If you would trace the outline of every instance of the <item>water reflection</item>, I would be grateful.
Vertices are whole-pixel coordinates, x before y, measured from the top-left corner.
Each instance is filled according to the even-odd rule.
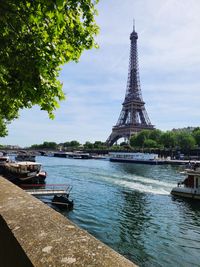
[[[200,228],[200,219],[199,221],[200,215],[200,201],[184,198],[173,196],[172,195],[172,200],[173,202],[178,208],[181,215],[185,221],[191,223],[192,225],[199,226]]]
[[[121,191],[122,195],[124,199],[124,204],[123,209],[119,211],[120,225],[120,237],[121,239],[119,245],[119,249],[121,253],[125,254],[126,257],[134,261],[139,264],[149,261],[149,256],[145,249],[145,248],[142,236],[148,227],[149,221],[150,221],[148,203],[148,197],[144,193],[128,191]]]

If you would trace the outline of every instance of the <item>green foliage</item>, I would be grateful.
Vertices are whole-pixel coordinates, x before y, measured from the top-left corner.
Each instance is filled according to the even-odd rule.
[[[148,140],[151,130],[143,130],[137,134],[132,136],[130,139],[130,145],[133,147],[144,147],[144,143],[147,138]]]
[[[164,146],[162,147],[169,148],[175,148],[176,144],[176,135],[175,133],[171,131],[166,131],[168,132],[163,132],[160,137],[160,141],[159,142]]]
[[[137,134],[132,136],[130,140],[130,145],[135,148],[161,148],[161,147],[169,149],[175,149],[179,146],[179,149],[186,150],[191,149],[195,147],[196,143],[200,145],[200,130],[193,131],[193,133],[186,131],[171,131],[163,132],[157,129],[153,130],[146,130],[142,131]]]
[[[80,144],[78,141],[74,140],[70,141],[68,141],[62,144],[63,147],[66,148],[77,148],[81,145]]]
[[[87,141],[84,145],[84,149],[88,149],[101,150],[107,149],[107,147],[106,147],[104,142],[100,141],[96,141],[93,143]]]
[[[42,143],[44,144],[35,144],[30,147],[33,149],[57,149],[57,143],[53,142],[49,142],[45,141],[45,142]]]
[[[195,130],[193,131],[193,135],[195,139],[197,145],[200,146],[200,129]]]
[[[124,150],[123,147],[122,147],[119,145],[114,145],[109,148],[111,151],[120,151]]]
[[[127,143],[125,142],[121,142],[120,145],[121,147],[126,146],[127,146]]]
[[[99,141],[95,141],[93,147],[96,149],[105,149],[105,145],[104,142]]]
[[[148,138],[157,142],[159,142],[160,138],[162,134],[162,131],[158,129],[153,129],[155,130],[150,130],[149,135],[148,137],[150,137]]]
[[[70,147],[70,145],[71,147],[70,142],[65,142],[64,144],[63,142],[63,147],[66,148]]]
[[[93,149],[94,147],[94,146],[91,142],[87,141],[86,143],[85,141],[84,148],[85,149]]]
[[[70,147],[74,148],[78,148],[80,145],[80,143],[78,141],[74,140],[70,142]]]
[[[147,148],[157,148],[158,146],[157,142],[155,140],[149,139],[145,139],[144,143],[144,147]]]
[[[195,132],[200,130],[200,127],[196,127],[192,132],[192,133],[196,133]]]
[[[191,149],[195,147],[195,142],[196,144],[194,137],[193,138],[192,134],[187,133],[183,132],[181,132],[177,134],[176,137],[177,141],[177,145],[182,149],[189,150],[187,149]]]
[[[26,0],[22,1],[18,0],[1,0],[0,3],[0,98],[0,136],[6,135],[6,127],[9,122],[18,117],[19,110],[25,108],[30,108],[34,105],[39,105],[41,109],[47,111],[50,118],[54,117],[53,111],[59,106],[59,102],[65,98],[64,92],[62,90],[62,85],[57,79],[60,70],[60,66],[72,60],[77,62],[83,50],[98,46],[94,42],[94,37],[98,32],[98,28],[94,20],[96,14],[95,5],[99,0],[55,0],[51,1],[47,0]]]

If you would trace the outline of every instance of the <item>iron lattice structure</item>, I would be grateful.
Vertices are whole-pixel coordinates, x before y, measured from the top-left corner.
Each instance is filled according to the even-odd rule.
[[[154,127],[151,123],[145,108],[145,102],[143,101],[140,84],[138,59],[137,44],[138,35],[135,31],[135,26],[133,26],[133,31],[130,36],[131,43],[130,46],[129,70],[128,74],[127,87],[124,101],[122,105],[123,106],[118,120],[116,125],[112,129],[112,133],[106,141],[107,145],[113,145],[118,139],[123,138],[129,140],[132,135],[142,130],[147,129],[154,129]]]

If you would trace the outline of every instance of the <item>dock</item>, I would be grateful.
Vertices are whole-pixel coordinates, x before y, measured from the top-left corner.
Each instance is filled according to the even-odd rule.
[[[166,159],[168,160],[163,160],[163,164],[179,165],[186,165],[190,163],[191,164],[200,164],[200,161],[198,160],[184,160],[170,159]]]
[[[72,188],[72,186],[64,184],[24,184],[20,187],[27,193],[35,197],[54,197],[50,200],[45,200],[43,199],[42,201],[47,204],[52,204],[60,208],[61,209],[67,209],[68,211],[72,210],[74,205],[73,200],[69,200],[69,194]]]
[[[43,189],[31,189],[33,190],[26,189],[28,190],[24,190],[31,195],[36,196],[47,196],[60,195],[64,195],[62,196],[69,194],[65,191],[67,190],[57,190],[45,189],[47,190]]]
[[[58,195],[68,197],[70,192],[72,188],[73,187],[65,184],[25,184],[20,186],[29,194],[35,196],[53,196]]]

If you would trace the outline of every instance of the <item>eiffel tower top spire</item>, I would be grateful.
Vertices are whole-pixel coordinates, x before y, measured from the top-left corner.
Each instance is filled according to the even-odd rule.
[[[135,32],[135,19],[133,17],[133,32]]]
[[[112,132],[106,142],[109,145],[111,145],[115,142],[122,137],[127,138],[125,139],[130,139],[131,135],[136,133],[144,129],[154,129],[154,127],[151,123],[145,108],[145,103],[142,98],[141,87],[140,88],[139,67],[138,60],[137,43],[138,35],[135,29],[135,21],[133,21],[133,30],[130,36],[130,47],[129,68],[128,75],[126,92],[124,101],[122,104],[122,110],[116,125],[113,127]]]

